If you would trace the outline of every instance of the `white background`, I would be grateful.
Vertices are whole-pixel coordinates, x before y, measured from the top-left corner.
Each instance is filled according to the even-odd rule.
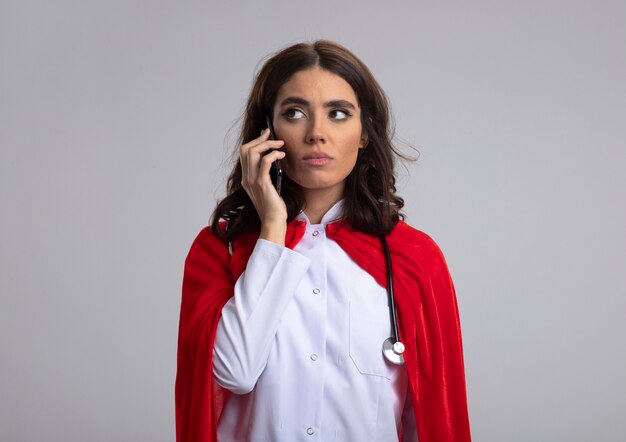
[[[0,0],[0,441],[172,441],[174,437],[174,387],[177,331],[183,261],[194,236],[207,222],[217,198],[223,196],[225,176],[237,131],[230,128],[241,113],[259,60],[293,41],[329,38],[348,46],[368,64],[390,97],[400,137],[420,150],[419,162],[398,169],[409,223],[433,236],[445,252],[456,284],[464,336],[470,415],[475,442],[610,441],[624,440],[626,302],[626,194],[624,129],[626,125],[626,5],[621,1],[360,1],[279,1],[249,2],[102,0]]]

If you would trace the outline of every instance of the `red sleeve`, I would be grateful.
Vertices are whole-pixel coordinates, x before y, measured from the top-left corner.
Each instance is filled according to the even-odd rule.
[[[396,300],[398,311],[401,340],[407,344],[405,358],[409,376],[419,442],[465,442],[471,440],[467,403],[460,319],[454,286],[444,256],[435,242],[425,234],[407,226],[398,230],[398,245],[394,263],[394,280],[398,285]]]
[[[179,329],[176,384],[175,389],[176,423],[177,442],[204,442],[217,440],[216,432],[217,422],[226,391],[217,385],[213,378],[212,354],[216,331],[222,308],[233,293],[234,283],[230,267],[230,259],[226,245],[219,239],[215,237],[208,227],[201,231],[193,243],[185,262]]]

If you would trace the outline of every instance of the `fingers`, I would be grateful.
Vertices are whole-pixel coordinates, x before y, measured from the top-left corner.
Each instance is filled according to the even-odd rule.
[[[286,206],[271,182],[270,171],[273,162],[286,157],[285,152],[277,150],[284,145],[284,140],[269,140],[270,131],[265,129],[258,138],[242,145],[240,149],[240,159],[242,170],[242,185],[255,207],[262,223],[279,221],[286,222],[287,216]]]
[[[269,134],[269,130],[265,129],[258,138],[242,145],[240,149],[240,159],[242,167],[242,181],[247,182],[256,181],[256,179],[259,174],[259,169],[262,158],[269,155],[269,153],[264,156],[263,154],[270,150],[280,149],[284,144],[284,140],[268,140]],[[278,157],[272,156],[275,160]]]
[[[267,181],[271,182],[270,175],[270,170],[273,163],[278,160],[282,159],[286,156],[285,152],[275,150],[262,157],[258,170],[259,176],[262,181]]]
[[[265,128],[259,137],[242,145],[239,152],[242,174],[241,181],[244,188],[249,193],[256,193],[270,181],[269,172],[273,162],[285,157],[285,153],[275,150],[281,148],[284,144],[284,140],[268,140],[270,131]]]
[[[253,147],[258,145],[269,138],[269,131],[266,129],[262,131],[260,136],[244,144],[240,147],[240,153],[242,153],[248,150]]]
[[[260,136],[246,143],[241,146],[241,150],[247,150],[254,147],[258,146],[261,144],[266,141],[274,142],[275,141],[282,141],[280,140],[269,140],[270,133],[269,129],[265,129],[261,132]]]
[[[240,151],[240,155],[252,155],[261,153],[270,149],[274,149],[279,148],[283,146],[284,142],[283,140],[268,140],[269,132],[266,128],[263,132],[261,136],[241,146]]]
[[[260,159],[253,164],[251,162],[247,162],[246,172],[242,175],[242,184],[251,197],[261,193],[265,192],[268,187],[271,187],[271,183],[270,170],[273,162],[282,159],[286,156],[285,152],[275,150],[260,158]]]

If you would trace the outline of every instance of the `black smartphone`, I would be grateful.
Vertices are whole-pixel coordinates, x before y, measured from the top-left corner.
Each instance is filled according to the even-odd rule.
[[[270,171],[270,175],[273,183],[276,189],[278,194],[281,195],[282,182],[282,178],[283,172],[280,160],[275,160],[272,164]],[[277,138],[275,133],[270,115],[266,115],[266,120],[267,126],[270,131],[270,140],[276,140]]]

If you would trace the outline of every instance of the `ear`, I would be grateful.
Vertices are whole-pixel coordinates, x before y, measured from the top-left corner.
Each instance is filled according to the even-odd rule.
[[[368,145],[369,141],[369,139],[367,133],[363,131],[360,140],[359,145],[359,149],[363,149],[364,148]]]

